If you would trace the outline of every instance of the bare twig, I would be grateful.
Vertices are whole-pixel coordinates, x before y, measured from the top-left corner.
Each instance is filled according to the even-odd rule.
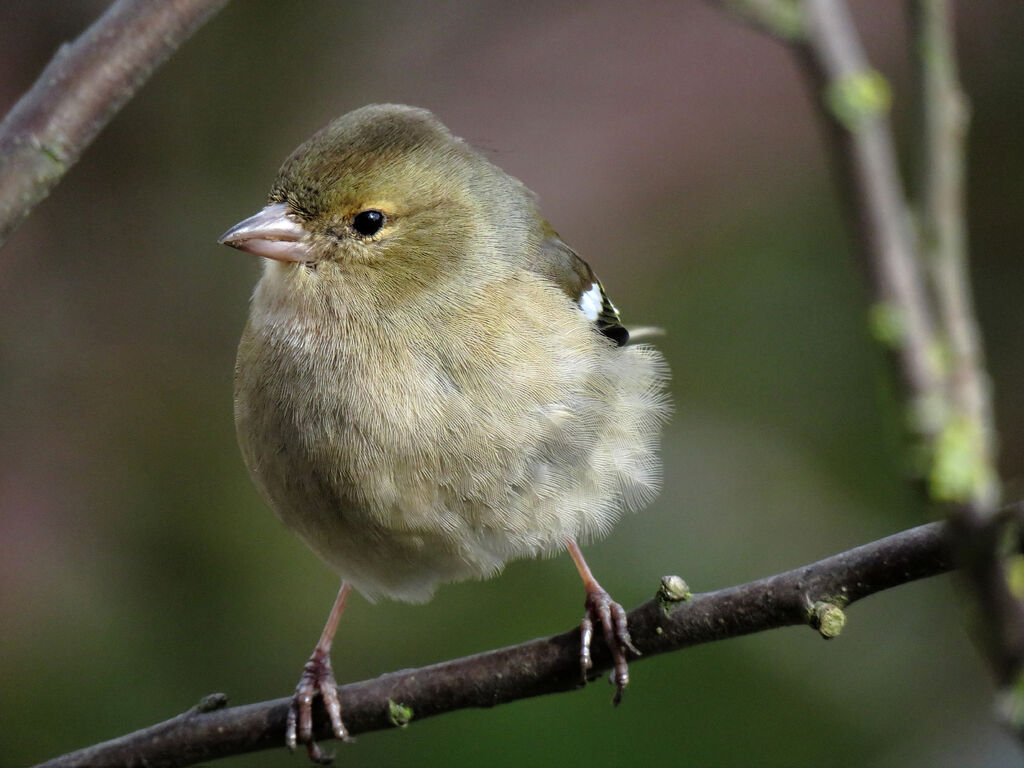
[[[745,12],[760,28],[789,43],[804,61],[846,184],[850,212],[873,283],[875,334],[896,351],[916,432],[922,437],[928,458],[928,499],[946,504],[957,555],[978,608],[978,635],[998,680],[1009,691],[1024,691],[1024,605],[1014,595],[1003,566],[1005,529],[995,517],[1000,488],[994,464],[995,436],[988,378],[983,365],[979,333],[970,294],[964,221],[964,140],[968,107],[957,82],[949,0],[913,0],[913,23],[919,79],[923,141],[919,239],[913,238],[887,116],[890,95],[886,81],[868,65],[844,0],[802,0],[802,36],[788,39],[749,7]],[[1024,734],[1024,693],[1007,696],[1007,709]],[[716,0],[722,6],[748,5],[742,0]]]
[[[159,65],[228,0],[117,0],[76,42],[62,46],[30,90],[22,97],[0,125],[0,246],[4,243],[36,204],[45,198],[94,138]]]
[[[922,254],[931,274],[943,344],[949,414],[931,474],[932,495],[938,499],[968,504],[981,515],[992,515],[998,504],[999,489],[994,466],[995,436],[988,378],[985,372],[979,332],[972,303],[968,270],[964,207],[964,146],[969,117],[969,108],[957,80],[951,13],[948,0],[917,0],[912,5],[912,27],[915,41],[922,136],[920,166],[921,180],[917,205]]]
[[[752,26],[783,40],[796,40],[803,36],[803,15],[799,5],[801,0],[717,0],[721,5]]]
[[[888,119],[890,92],[886,80],[868,63],[847,8],[841,0],[805,0],[806,42],[798,47],[823,113],[841,173],[847,181],[843,188],[850,195],[851,213],[864,261],[872,281],[875,304],[872,312],[876,334],[895,350],[911,408],[913,429],[926,438],[935,438],[942,426],[942,384],[932,311],[918,259]]]
[[[947,412],[942,432],[937,439],[929,485],[933,499],[948,503],[957,556],[976,600],[980,631],[976,633],[1001,685],[1006,689],[1004,712],[1020,731],[1024,702],[1020,702],[1019,681],[1024,665],[1024,605],[1014,596],[1002,563],[1004,527],[994,518],[999,500],[999,483],[995,465],[995,431],[988,376],[984,368],[979,331],[971,299],[964,212],[964,145],[969,116],[966,100],[957,79],[951,8],[948,0],[913,0],[911,22],[915,44],[922,143],[918,208],[922,255],[931,276],[942,342]]]
[[[743,585],[681,599],[677,577],[664,579],[660,596],[629,613],[630,634],[645,658],[705,643],[786,626],[811,625],[830,638],[842,627],[845,606],[880,591],[952,569],[943,525],[936,523],[911,529],[803,567]],[[419,669],[402,671],[338,688],[347,726],[353,734],[385,729],[463,708],[487,707],[549,693],[570,691],[579,687],[578,629],[562,634]],[[226,700],[215,695],[193,710],[163,723],[44,763],[42,768],[68,768],[72,766],[180,766],[270,748],[283,748],[285,721],[290,699],[285,698],[233,708],[215,708]],[[593,677],[612,665],[603,641],[595,640]],[[315,726],[317,739],[331,738],[331,726],[320,708]]]

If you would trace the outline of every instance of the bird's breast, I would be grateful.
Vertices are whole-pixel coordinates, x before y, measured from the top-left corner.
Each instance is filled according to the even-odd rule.
[[[524,310],[499,322],[481,323],[488,309],[460,313],[461,321],[439,325],[370,315],[313,319],[265,309],[255,304],[240,347],[236,379],[236,420],[242,451],[254,479],[278,516],[339,572],[363,590],[414,599],[440,581],[488,575],[509,558],[557,549],[568,537],[589,538],[605,531],[621,510],[650,495],[658,476],[653,444],[662,404],[660,356],[637,348],[614,348],[581,320],[582,314],[565,301],[565,322],[555,328],[524,329]]]

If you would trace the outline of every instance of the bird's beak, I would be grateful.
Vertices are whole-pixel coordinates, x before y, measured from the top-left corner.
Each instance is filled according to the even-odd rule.
[[[256,255],[280,261],[305,263],[315,261],[305,241],[307,230],[288,214],[288,206],[284,203],[277,203],[265,207],[254,215],[240,222],[229,229],[219,238],[218,242]]]

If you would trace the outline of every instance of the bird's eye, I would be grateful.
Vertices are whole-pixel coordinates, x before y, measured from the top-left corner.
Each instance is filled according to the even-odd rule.
[[[365,237],[369,237],[377,233],[383,226],[386,220],[385,214],[377,210],[367,210],[359,213],[354,216],[352,222],[353,229],[359,234]]]

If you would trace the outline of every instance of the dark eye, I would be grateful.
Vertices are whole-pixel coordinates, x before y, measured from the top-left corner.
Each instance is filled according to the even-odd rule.
[[[359,213],[354,216],[352,222],[352,227],[356,232],[365,237],[369,237],[377,233],[385,223],[386,219],[385,215],[381,212],[376,210],[367,210]]]

